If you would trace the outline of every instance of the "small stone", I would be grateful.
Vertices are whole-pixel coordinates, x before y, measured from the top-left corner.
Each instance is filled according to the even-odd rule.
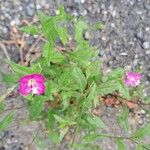
[[[142,44],[142,47],[145,49],[149,49],[150,47],[150,42],[146,41]]]
[[[145,54],[148,55],[150,55],[150,50],[146,50]]]
[[[127,53],[123,52],[123,53],[118,54],[122,56],[127,56]]]
[[[3,27],[2,31],[4,32],[2,33],[8,33],[8,28],[7,27]]]
[[[36,7],[37,10],[39,10],[43,7],[41,5],[37,4]]]
[[[91,37],[89,32],[85,32],[84,36],[85,40],[89,40]]]
[[[146,0],[148,1],[145,1],[144,6],[147,10],[150,10],[150,1]]]
[[[27,11],[27,15],[32,16],[34,15],[35,11],[35,9],[28,8]]]
[[[87,15],[87,11],[85,10],[84,10],[80,13],[82,16],[86,16]]]
[[[135,66],[139,65],[138,64],[138,59],[134,59],[133,64]]]
[[[141,31],[136,34],[139,39],[142,39],[143,37],[143,33]]]
[[[86,1],[84,0],[74,0],[75,3],[82,3],[82,4]]]

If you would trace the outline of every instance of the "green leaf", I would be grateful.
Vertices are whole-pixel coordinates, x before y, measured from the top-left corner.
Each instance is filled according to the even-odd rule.
[[[48,130],[48,136],[52,142],[57,144],[58,143],[60,142],[60,138],[59,133],[53,130]]]
[[[0,123],[0,131],[1,131],[7,128],[10,123],[12,122],[14,114],[13,113],[9,113],[11,114],[6,115],[2,121]]]
[[[68,131],[69,129],[69,127],[65,127],[67,128],[64,128],[60,130],[60,134],[59,141],[61,142]]]
[[[142,145],[141,144],[137,144],[136,146],[136,150],[144,150]]]
[[[117,140],[116,138],[116,143],[118,147],[118,150],[125,150],[125,145],[122,139],[118,138]]]
[[[141,139],[145,137],[146,136],[150,135],[150,123],[147,123],[145,126],[137,130],[132,136],[134,138]]]
[[[21,76],[16,75],[18,74],[12,73],[10,74],[2,74],[2,82],[4,82],[11,85],[12,84],[13,84],[17,83],[20,77]]]
[[[65,12],[64,8],[61,4],[61,7],[60,5],[58,11],[59,9],[59,15],[54,17],[57,19],[55,20],[60,20],[65,21],[63,20],[71,21],[71,20],[73,17]]]
[[[24,75],[27,74],[36,73],[40,73],[41,71],[40,64],[39,63],[37,64],[32,65],[34,66],[28,67],[22,66],[11,61],[7,60],[5,61],[10,65],[14,72],[18,74],[18,76]]]
[[[86,115],[85,118],[93,127],[105,129],[108,128],[106,126],[100,118],[101,117],[96,116]]]
[[[6,105],[4,104],[6,103],[0,102],[0,112],[4,110]]]
[[[121,80],[116,80],[116,85],[118,89],[119,92],[123,98],[130,99],[129,90],[124,84],[125,83]]]
[[[64,45],[67,43],[68,37],[68,33],[66,28],[61,28],[60,26],[57,30],[58,34],[60,39]]]
[[[66,121],[59,116],[54,114],[55,115],[53,115],[57,122],[58,121],[60,123],[64,122]]]
[[[63,61],[64,61],[65,58],[64,57],[62,54],[56,51],[54,51],[54,45],[53,44],[55,43],[51,42],[47,42],[44,46],[43,53],[43,57],[46,58],[48,66],[50,63],[51,62],[55,63],[59,63]]]
[[[113,81],[108,81],[100,84],[99,89],[99,91],[100,95],[104,95],[112,93],[118,90],[118,86],[117,88],[115,80],[111,80]]]
[[[12,68],[14,72],[20,75],[28,74],[31,73],[30,68],[23,66],[20,65],[8,60],[5,61],[12,67]]]
[[[79,88],[76,83],[72,72],[72,68],[65,68],[60,76],[59,78],[58,76],[58,83],[61,89],[65,91],[66,90],[67,91],[79,89]]]
[[[78,85],[79,88],[81,92],[83,92],[86,86],[87,82],[85,77],[82,71],[79,67],[74,67],[72,72],[77,85]]]
[[[41,11],[38,11],[38,16],[41,22],[41,23],[45,23],[48,19],[49,18],[51,17],[46,15]]]
[[[88,134],[83,137],[82,140],[83,143],[91,143],[99,139],[104,138],[106,138],[102,135],[97,133],[93,134]]]
[[[83,31],[87,29],[88,27],[88,25],[84,22],[80,20],[79,20],[76,25],[75,28],[75,39],[78,43],[79,42],[83,39]]]
[[[86,71],[86,78],[89,79],[90,77],[99,76],[100,76],[100,70],[101,62],[99,61],[96,61],[92,62],[87,66]]]
[[[93,107],[93,103],[94,103],[95,108],[96,106],[95,105],[97,104],[93,102],[95,102],[97,101],[98,97],[97,86],[95,82],[93,82],[90,87],[89,90],[87,98],[84,102],[83,107],[88,109],[92,107]]]
[[[43,50],[43,54],[42,52],[44,58],[46,59],[48,65],[49,65],[54,52],[54,46],[53,42],[50,41],[50,42],[45,43]]]
[[[50,17],[45,20],[46,21],[41,22],[42,27],[42,31],[44,35],[47,39],[49,42],[55,42],[56,38],[58,37],[57,28],[56,29],[54,21],[52,17]]]
[[[112,70],[112,72],[111,72],[107,75],[103,77],[103,81],[105,82],[105,81],[117,79],[117,78],[122,79],[122,78],[124,74],[124,70],[122,68],[119,68]]]
[[[32,98],[34,99],[32,100],[30,106],[29,104],[29,109],[30,115],[33,119],[37,119],[41,117],[41,114],[43,110],[44,105],[43,107],[45,100],[47,100],[47,97],[43,96],[36,96]]]
[[[65,59],[65,58],[62,54],[58,52],[54,52],[52,56],[51,61],[54,63],[60,63],[64,61]]]
[[[122,112],[119,116],[117,120],[119,124],[121,124],[124,128],[126,132],[128,131],[129,127],[128,122],[128,118],[129,112],[128,108],[124,108]]]
[[[47,81],[46,84],[46,90],[45,95],[51,100],[55,100],[53,98],[53,94],[59,92],[60,88],[59,89],[59,85],[52,81]]]
[[[23,32],[27,33],[31,35],[38,35],[39,33],[38,28],[36,26],[32,25],[28,25],[28,26],[21,27],[20,30]]]

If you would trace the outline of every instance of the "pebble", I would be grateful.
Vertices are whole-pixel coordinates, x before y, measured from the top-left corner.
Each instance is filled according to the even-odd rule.
[[[86,1],[84,0],[74,0],[75,3],[80,3],[78,4],[82,3],[82,4]]]
[[[91,37],[90,33],[87,31],[86,31],[84,35],[85,40],[89,40]]]
[[[150,50],[146,50],[145,54],[148,55],[150,55]]]
[[[34,15],[35,11],[34,9],[28,8],[27,11],[27,15],[32,16]]]
[[[146,41],[142,44],[142,47],[145,49],[149,49],[150,47],[150,42]]]

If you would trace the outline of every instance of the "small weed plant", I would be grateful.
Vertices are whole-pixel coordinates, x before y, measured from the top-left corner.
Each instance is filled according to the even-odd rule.
[[[33,25],[25,26],[21,28],[22,31],[31,35],[39,36],[43,39],[44,43],[41,56],[27,66],[20,65],[8,60],[6,60],[12,69],[11,74],[3,74],[3,80],[11,86],[1,98],[0,101],[0,111],[1,115],[5,111],[4,98],[15,88],[17,88],[18,93],[22,95],[25,99],[27,108],[29,112],[29,117],[31,121],[43,122],[46,136],[52,141],[57,144],[62,142],[62,140],[68,139],[68,146],[70,149],[87,150],[97,150],[101,149],[96,142],[98,139],[105,138],[114,138],[118,147],[118,150],[125,150],[125,140],[130,140],[136,144],[136,149],[139,150],[150,149],[150,145],[146,145],[141,141],[146,135],[150,135],[150,125],[149,123],[135,132],[128,137],[122,137],[118,135],[113,136],[108,133],[107,127],[98,114],[94,113],[93,110],[102,104],[108,95],[113,95],[119,98],[124,103],[130,101],[127,106],[131,103],[131,100],[136,97],[145,101],[141,103],[147,103],[146,99],[143,95],[143,86],[141,82],[142,73],[126,72],[121,68],[117,68],[106,74],[102,70],[103,66],[98,56],[98,50],[90,45],[84,38],[83,35],[86,30],[91,30],[91,27],[81,19],[74,18],[67,14],[62,7],[60,7],[58,16],[50,16],[40,12],[38,13],[39,21],[37,25]],[[129,109],[125,106],[117,121],[128,131],[128,117]],[[0,121],[0,130],[4,130],[13,119],[15,113],[9,113]],[[71,35],[69,28],[70,21],[73,26],[73,32],[71,44],[69,40]]]

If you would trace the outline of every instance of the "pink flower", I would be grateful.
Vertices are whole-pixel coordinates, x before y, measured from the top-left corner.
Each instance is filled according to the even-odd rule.
[[[19,91],[20,94],[25,96],[26,95],[31,94],[35,94],[39,95],[44,94],[45,90],[45,77],[41,74],[28,74],[30,75],[26,75],[22,77],[19,81],[20,82]]]
[[[142,74],[138,73],[131,72],[127,73],[125,81],[125,85],[128,86],[136,87],[137,86],[140,84],[140,81],[142,77]]]

